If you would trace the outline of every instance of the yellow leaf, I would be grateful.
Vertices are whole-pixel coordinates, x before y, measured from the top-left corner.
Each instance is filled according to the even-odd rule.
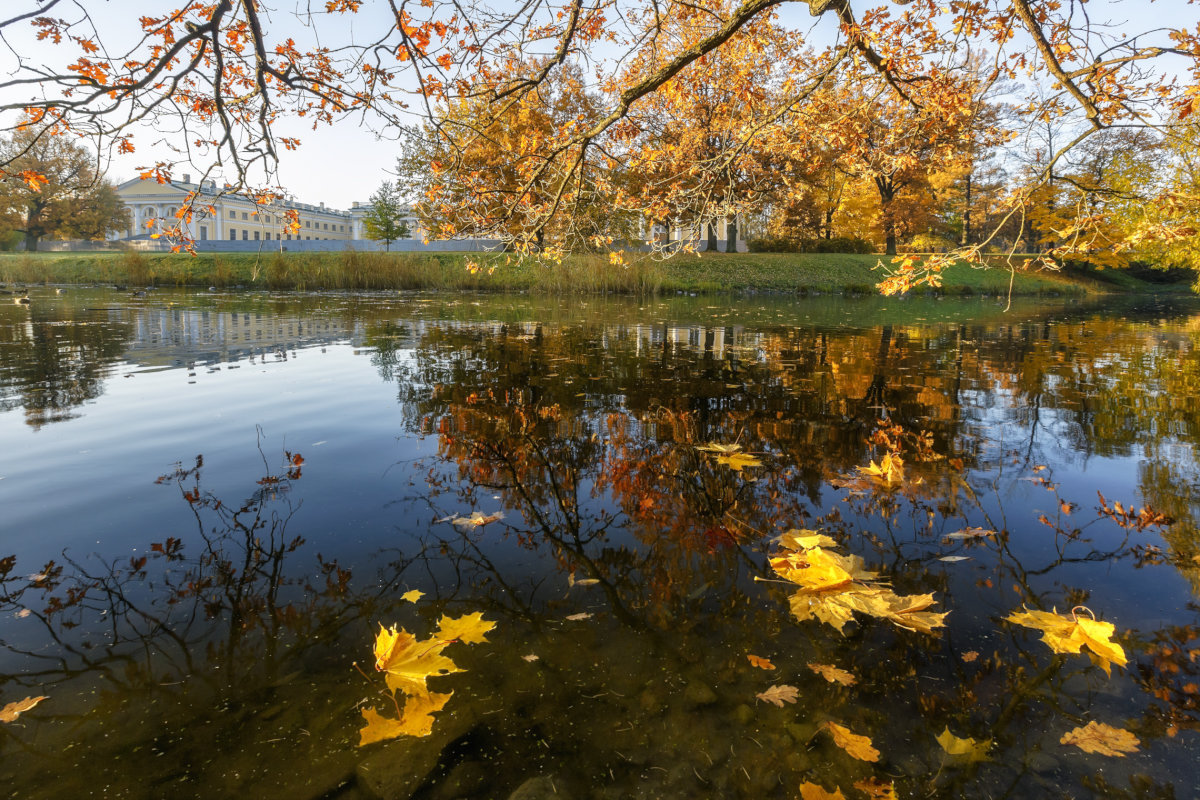
[[[756,694],[756,697],[761,700],[772,703],[779,707],[783,707],[785,702],[795,704],[798,694],[796,687],[788,685],[773,685],[763,692]]]
[[[415,603],[425,594],[419,590],[414,589],[404,593],[401,597],[402,600]]]
[[[872,800],[897,800],[898,796],[896,792],[894,784],[890,782],[886,783],[871,778],[858,781],[853,784],[854,787],[868,796]]]
[[[1080,728],[1076,728],[1065,734],[1060,740],[1060,744],[1073,744],[1085,752],[1110,756],[1123,757],[1128,753],[1138,751],[1139,741],[1134,735],[1124,730],[1093,721]]]
[[[774,670],[775,666],[768,659],[747,653],[747,658],[752,666],[765,670]]]
[[[450,640],[435,637],[425,641],[419,641],[406,631],[395,626],[385,630],[382,625],[375,644],[376,669],[387,673],[386,678],[388,686],[394,691],[402,691],[407,694],[427,694],[427,677],[434,677],[460,671],[451,660],[440,654]]]
[[[714,442],[710,442],[696,447],[697,450],[721,454],[730,454],[738,452],[742,449],[741,445],[736,443],[726,445]]]
[[[360,730],[360,746],[405,735],[421,737],[431,734],[434,720],[432,714],[442,709],[454,693],[432,693],[426,692],[412,695],[407,698],[400,719],[385,718],[373,709],[367,708],[362,711],[366,726]]]
[[[937,737],[937,741],[944,751],[951,756],[962,756],[969,762],[974,762],[986,760],[986,755],[991,743],[991,739],[979,741],[969,738],[960,738],[951,734],[947,726],[943,733]]]
[[[846,686],[850,686],[856,684],[856,677],[851,673],[831,665],[816,663],[808,663],[808,668],[832,683],[836,682]]]
[[[874,748],[869,737],[855,734],[848,729],[834,722],[827,722],[823,725],[830,733],[835,744],[856,759],[871,762],[879,761],[879,751]]]
[[[441,618],[436,636],[448,642],[455,641],[460,641],[471,644],[486,642],[485,634],[494,628],[496,623],[482,619],[482,612],[476,612],[456,619],[444,616]]]
[[[800,793],[802,800],[846,800],[839,787],[835,787],[834,792],[829,792],[820,785],[809,782],[806,782],[800,785]]]
[[[746,467],[760,467],[764,465],[756,458],[752,455],[747,453],[732,453],[717,456],[717,462],[728,466],[735,471],[739,472]]]
[[[15,721],[21,714],[32,709],[42,701],[48,699],[47,695],[46,696],[27,697],[22,700],[13,702],[6,705],[0,709],[0,722],[10,723]]]
[[[1056,613],[1025,609],[1021,612],[1014,612],[1006,617],[1006,621],[1039,630],[1043,633],[1043,641],[1056,653],[1080,653],[1082,647],[1087,647],[1095,662],[1111,675],[1111,662],[1123,666],[1128,662],[1122,646],[1110,640],[1116,628],[1110,623],[1082,617],[1060,615]]]
[[[780,538],[781,547],[791,550],[807,550],[819,547],[836,547],[838,543],[829,536],[810,530],[800,530],[794,529],[786,532]]]

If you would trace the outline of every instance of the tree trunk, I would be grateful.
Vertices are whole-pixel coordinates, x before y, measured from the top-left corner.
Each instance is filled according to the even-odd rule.
[[[825,213],[824,232],[824,240],[829,241],[832,237],[832,221],[834,214],[834,209],[831,207],[826,209]]]
[[[968,173],[966,177],[963,219],[963,229],[961,243],[962,246],[968,246],[971,242],[971,204],[972,176]]]
[[[895,256],[897,252],[896,230],[892,204],[895,194],[895,187],[890,179],[881,176],[874,179],[880,195],[881,205],[881,221],[885,236],[885,254],[891,256]]]
[[[708,252],[717,252],[717,237],[715,225],[711,220],[707,225],[707,237],[706,248]]]
[[[539,229],[536,234],[536,244],[537,252],[542,252],[544,248],[544,230]]]
[[[40,237],[36,234],[28,231],[25,234],[25,248],[26,252],[36,252]]]
[[[731,216],[727,220],[726,249],[726,253],[737,253],[737,248],[736,244],[737,238],[737,228],[736,217]]]

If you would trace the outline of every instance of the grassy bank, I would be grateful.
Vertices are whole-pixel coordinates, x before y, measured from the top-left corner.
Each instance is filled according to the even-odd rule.
[[[575,256],[558,265],[505,264],[503,255],[456,253],[384,253],[347,251],[328,253],[206,253],[202,254],[78,253],[0,254],[0,280],[6,283],[99,284],[233,287],[310,290],[448,289],[572,293],[619,293],[763,291],[776,292],[871,292],[883,275],[873,269],[881,258],[874,255],[840,254],[736,254],[682,255],[666,261],[639,259],[629,266],[613,266],[605,256]],[[1019,272],[1013,281],[1013,294],[1079,294],[1109,291],[1137,291],[1148,284],[1124,278],[1108,285],[1095,276]],[[945,294],[1007,294],[1011,275],[1004,268],[977,269],[961,265],[946,271]],[[466,266],[472,257],[484,267],[473,275]]]

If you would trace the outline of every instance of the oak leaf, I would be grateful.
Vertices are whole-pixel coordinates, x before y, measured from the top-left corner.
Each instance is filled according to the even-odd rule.
[[[832,665],[816,663],[808,663],[808,668],[828,681],[832,683],[839,683],[845,686],[850,686],[856,684],[856,677],[851,673]]]
[[[975,762],[987,759],[987,751],[991,744],[991,740],[977,740],[970,738],[960,738],[951,734],[948,727],[936,739],[939,744],[948,755],[964,757],[967,762]]]
[[[0,722],[10,723],[15,721],[21,714],[32,709],[42,701],[48,699],[47,695],[46,696],[27,697],[22,700],[13,702],[6,705],[0,709]]]
[[[751,654],[747,654],[747,658],[752,666],[765,670],[774,670],[775,667],[770,660]]]
[[[1109,756],[1123,757],[1128,753],[1137,752],[1140,742],[1131,732],[1093,721],[1082,727],[1078,727],[1067,733],[1060,739],[1060,744],[1073,744],[1085,752]]]
[[[781,708],[783,707],[785,702],[794,704],[797,700],[798,695],[798,691],[796,687],[788,685],[773,685],[763,692],[756,694],[756,697],[761,700],[772,703]]]
[[[802,800],[846,800],[841,791],[836,785],[833,792],[829,792],[820,785],[809,782],[804,782],[799,788]]]
[[[454,692],[444,693],[425,692],[408,696],[399,719],[385,718],[373,709],[367,708],[362,711],[366,726],[360,730],[360,747],[375,742],[405,736],[425,737],[431,733],[434,721],[433,713],[442,710]]]
[[[830,733],[835,744],[856,759],[875,763],[879,758],[879,751],[874,748],[869,737],[852,733],[849,729],[834,722],[827,722],[823,725]]]

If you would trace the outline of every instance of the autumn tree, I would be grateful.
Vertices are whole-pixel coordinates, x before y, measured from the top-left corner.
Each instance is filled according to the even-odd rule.
[[[390,242],[403,238],[407,238],[410,234],[409,226],[402,217],[405,210],[402,194],[397,186],[386,180],[370,198],[371,206],[364,218],[367,239],[384,241],[386,250],[390,250]]]
[[[91,239],[103,239],[108,233],[128,227],[128,213],[112,185],[103,179],[95,155],[70,139],[27,128],[0,142],[0,160],[9,164],[10,175],[0,182],[0,205],[13,230],[23,233],[24,247],[28,252],[36,251],[39,240],[46,237]],[[22,175],[31,176],[27,181]]]

